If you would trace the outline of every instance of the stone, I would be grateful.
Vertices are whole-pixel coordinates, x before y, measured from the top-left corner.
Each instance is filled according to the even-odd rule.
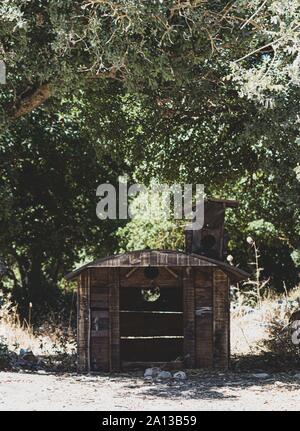
[[[0,357],[0,370],[4,370],[10,368],[10,360],[8,355],[6,356],[4,356]]]
[[[158,367],[154,367],[150,368],[147,368],[144,373],[144,377],[146,378],[147,377],[151,377],[153,378],[158,376],[161,371],[162,370]]]
[[[168,371],[164,371],[164,370],[160,372],[157,376],[158,379],[163,380],[167,380],[172,378],[172,374]]]
[[[294,378],[299,379],[300,381],[300,373],[296,373],[294,376]]]
[[[265,379],[269,377],[269,374],[265,373],[258,373],[251,375],[255,378],[260,379]]]
[[[187,378],[187,376],[185,372],[183,371],[179,371],[175,373],[174,372],[173,378],[174,376],[174,379],[182,380],[186,380]]]
[[[20,355],[19,355],[22,360],[30,362],[37,362],[38,360],[31,350],[29,349],[21,349],[20,351]]]

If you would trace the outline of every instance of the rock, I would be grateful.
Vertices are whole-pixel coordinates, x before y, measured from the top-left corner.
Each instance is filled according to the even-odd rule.
[[[10,363],[10,359],[8,355],[2,355],[4,356],[0,357],[0,370],[10,369],[9,368],[11,367]]]
[[[41,365],[38,357],[36,357],[30,349],[20,349],[19,356],[14,361],[13,365],[17,368],[27,369],[34,370],[38,369],[39,365]]]
[[[294,378],[299,379],[300,381],[300,373],[296,373],[294,376]]]
[[[161,371],[161,369],[157,367],[153,367],[151,368],[147,368],[144,373],[144,377],[146,378],[147,377],[151,377],[153,378],[158,376]]]
[[[174,372],[173,378],[174,376],[174,379],[182,380],[186,380],[187,378],[187,376],[185,372],[183,371],[179,371],[175,373]]]
[[[168,371],[161,371],[157,376],[158,379],[165,380],[170,379],[172,378],[172,374]]]
[[[144,377],[144,382],[148,384],[152,384],[153,382],[153,378],[151,376],[148,376]]]
[[[41,368],[45,367],[46,365],[46,364],[43,359],[39,358],[37,358],[37,365]]]
[[[38,360],[31,350],[29,349],[21,349],[20,351],[20,355],[19,355],[22,360],[30,362],[37,362]]]
[[[259,379],[265,379],[269,377],[269,374],[265,373],[255,373],[257,374],[252,374],[253,377]]]
[[[10,352],[9,354],[12,361],[16,361],[18,358],[18,357],[17,353],[13,352]]]

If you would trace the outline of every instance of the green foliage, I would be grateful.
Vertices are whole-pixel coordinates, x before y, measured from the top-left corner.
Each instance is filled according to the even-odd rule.
[[[254,99],[268,107],[277,103],[279,93],[287,95],[293,92],[300,82],[300,33],[299,29],[300,11],[299,2],[294,0],[282,1],[274,0],[270,1],[252,0],[242,0],[233,6],[233,11],[248,10],[248,19],[240,26],[252,33],[252,42],[245,54],[232,63],[232,71],[231,78],[239,84],[240,95]]]
[[[268,241],[268,239],[276,237],[277,232],[273,224],[262,219],[258,219],[260,220],[255,220],[249,223],[248,226],[248,231],[256,236],[258,236],[265,241]]]
[[[9,276],[24,303],[32,299],[40,302],[54,296],[61,276],[77,262],[114,250],[150,247],[183,248],[183,226],[164,218],[158,220],[135,218],[118,230],[119,246],[110,234],[119,227],[119,222],[99,223],[95,215],[95,188],[102,182],[116,183],[119,174],[129,173],[130,179],[150,184],[153,176],[162,182],[204,183],[208,196],[240,199],[240,208],[227,217],[235,262],[246,267],[250,257],[244,238],[251,232],[259,244],[266,273],[272,273],[272,284],[281,289],[283,280],[291,287],[296,281],[296,269],[291,254],[300,248],[299,155],[299,1],[258,1],[165,1],[59,0],[2,0],[0,7],[0,57],[7,65],[7,84],[0,87],[0,102],[3,132],[0,138],[1,175],[0,245],[2,254],[11,269]],[[43,109],[34,109],[47,100]]]
[[[196,1],[176,2],[155,0],[147,2],[121,0],[117,3],[112,0],[86,2],[82,0],[50,0],[46,2],[39,0],[3,0],[0,6],[1,32],[0,56],[7,63],[7,85],[1,89],[0,97],[4,120],[10,117],[14,109],[18,110],[23,101],[43,84],[49,84],[52,94],[59,96],[81,88],[88,82],[92,88],[101,84],[102,78],[117,81],[125,88],[131,92],[146,96],[153,92],[166,103],[164,92],[168,98],[191,88],[207,90],[211,89],[211,97],[217,87],[227,87],[224,83],[230,76],[242,94],[260,101],[264,91],[271,100],[272,93],[286,92],[283,83],[290,83],[291,88],[299,83],[298,65],[299,61],[299,6],[297,1],[290,0],[285,8],[280,1],[263,2],[262,9],[259,1],[241,1],[237,2],[217,1],[208,2]],[[209,105],[202,102],[203,107],[215,106],[212,99]],[[194,99],[199,100],[196,93]]]
[[[62,276],[85,256],[110,252],[115,248],[115,242],[109,235],[114,229],[114,223],[99,221],[96,216],[96,189],[98,184],[106,181],[115,182],[118,171],[123,170],[122,163],[116,164],[108,158],[98,159],[91,143],[80,132],[79,124],[74,121],[70,112],[64,112],[64,107],[56,107],[56,113],[40,110],[23,118],[13,129],[9,129],[0,137],[0,151],[2,174],[0,184],[0,194],[2,202],[0,213],[0,235],[1,253],[11,268],[16,268],[8,274],[14,281],[14,294],[25,307],[25,313],[30,300],[34,305],[33,310],[37,312],[39,306],[52,306],[60,300],[57,290],[57,285]]]
[[[177,220],[173,220],[170,216],[164,209],[164,203],[168,193],[164,192],[160,194],[156,193],[150,193],[150,188],[145,192],[141,192],[135,197],[131,203],[132,218],[125,226],[118,229],[116,235],[119,239],[119,243],[120,251],[126,251],[149,248],[154,249],[184,249],[184,222]],[[155,182],[152,182],[152,187]]]

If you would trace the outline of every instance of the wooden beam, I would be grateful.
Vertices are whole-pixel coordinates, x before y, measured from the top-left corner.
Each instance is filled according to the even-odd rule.
[[[78,329],[77,339],[78,343],[78,372],[89,372],[90,367],[89,336],[89,323],[90,325],[89,316],[89,281],[88,270],[82,272],[79,278],[78,285],[78,317],[77,315]]]
[[[110,355],[110,371],[119,371],[120,367],[120,328],[119,305],[119,289],[120,285],[119,274],[119,268],[116,267],[111,269],[113,272],[113,284],[110,288],[109,300],[110,316],[110,339],[109,343]]]
[[[176,279],[178,279],[178,277],[179,277],[177,273],[169,268],[170,267],[165,266],[164,268]]]
[[[195,293],[193,275],[192,269],[188,267],[183,273],[182,283],[183,293],[183,310],[184,314],[183,318],[184,322],[184,362],[188,368],[195,368]]]
[[[136,267],[134,268],[132,268],[125,276],[127,279],[130,278],[131,274],[132,276],[133,274],[138,268]]]
[[[213,273],[213,315],[214,349],[214,367],[217,368],[227,369],[229,365],[230,349],[230,309],[229,286],[229,280],[227,275],[220,269],[215,269]]]

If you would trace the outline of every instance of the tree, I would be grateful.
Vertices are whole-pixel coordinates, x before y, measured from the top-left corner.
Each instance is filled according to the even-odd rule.
[[[248,224],[259,220],[274,224],[275,230],[284,240],[289,252],[299,247],[298,184],[294,179],[299,157],[298,107],[299,83],[297,65],[299,61],[299,3],[295,0],[290,0],[284,9],[279,1],[217,1],[204,2],[200,0],[173,1],[93,0],[89,1],[53,0],[4,0],[0,6],[1,30],[1,55],[8,67],[7,84],[0,87],[0,99],[3,123],[9,123],[12,131],[5,132],[5,140],[24,126],[23,117],[47,101],[44,107],[51,110],[52,100],[64,100],[65,108],[77,111],[76,121],[81,118],[79,135],[93,143],[98,157],[109,161],[109,166],[122,166],[121,172],[130,171],[133,179],[148,182],[155,176],[162,181],[204,183],[209,194],[224,197],[241,197],[242,205],[238,230],[241,235],[248,230]],[[287,175],[290,182],[283,200],[279,190]],[[289,203],[283,210],[282,200]]]
[[[93,88],[98,85],[99,79],[116,80],[131,92],[145,94],[162,90],[170,97],[187,86],[206,87],[207,82],[222,86],[234,64],[232,78],[240,84],[246,83],[244,93],[257,95],[260,89],[268,91],[282,90],[278,83],[282,76],[287,76],[292,83],[298,85],[297,64],[299,57],[299,27],[297,23],[299,16],[299,2],[290,0],[288,7],[282,7],[281,2],[274,0],[270,2],[246,1],[233,2],[220,0],[205,2],[200,0],[174,1],[153,0],[146,2],[122,0],[116,2],[112,0],[50,0],[46,2],[39,0],[3,0],[0,7],[1,28],[0,33],[0,55],[7,65],[7,84],[1,88],[1,100],[3,121],[15,120],[39,106],[54,95],[58,97],[71,91],[77,91],[87,80]],[[165,98],[157,98],[158,103],[164,103]]]
[[[232,63],[232,79],[239,84],[241,96],[253,99],[267,106],[272,106],[278,102],[278,96],[291,94],[299,86],[300,80],[300,6],[298,1],[290,0],[284,2],[276,0],[268,1],[264,0],[244,0],[232,3],[232,12],[238,14],[242,11],[248,10],[248,18],[239,25],[241,30],[247,29],[251,34],[251,43],[243,55]]]
[[[123,166],[112,161],[108,155],[97,159],[93,146],[86,137],[80,133],[80,118],[76,118],[76,110],[68,111],[62,106],[56,107],[54,112],[49,112],[39,109],[19,121],[15,127],[2,134],[0,144],[1,172],[0,189],[1,200],[0,225],[0,245],[1,253],[10,268],[15,270],[9,274],[14,278],[14,293],[21,305],[30,301],[41,308],[53,305],[57,297],[57,286],[62,276],[87,256],[101,255],[112,252],[117,243],[110,235],[115,228],[114,221],[99,221],[96,216],[96,187],[104,181],[114,182],[119,172],[124,172]]]
[[[283,289],[283,281],[288,288],[297,285],[299,269],[291,257],[300,247],[300,219],[299,208],[300,184],[297,178],[297,167],[300,154],[298,118],[298,90],[288,96],[277,97],[278,103],[272,108],[259,107],[244,99],[235,105],[243,115],[235,115],[223,108],[219,116],[203,112],[198,115],[196,110],[185,120],[181,121],[182,112],[179,108],[172,117],[164,117],[159,109],[153,109],[149,101],[143,100],[145,107],[139,102],[132,116],[134,128],[124,130],[123,138],[118,141],[124,143],[126,157],[135,167],[135,176],[142,181],[149,181],[154,175],[160,182],[203,183],[208,196],[224,198],[237,198],[240,202],[239,210],[231,212],[228,221],[231,240],[231,252],[235,258],[235,262],[247,269],[250,258],[245,238],[250,234],[254,235],[260,247],[265,274],[271,277],[272,285],[278,289]],[[119,233],[123,242],[130,247],[134,241],[151,240],[153,233],[157,235],[156,239],[165,238],[166,245],[173,236],[174,228],[169,239],[163,225],[153,226],[149,224],[133,221]],[[223,103],[230,109],[235,100],[226,99],[224,94]],[[181,109],[194,107],[188,104]]]

